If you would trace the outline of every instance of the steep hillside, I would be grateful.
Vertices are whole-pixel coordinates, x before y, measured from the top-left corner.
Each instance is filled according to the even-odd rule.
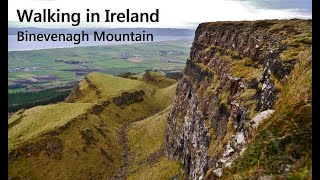
[[[309,178],[311,174],[311,134],[312,130],[311,113],[311,70],[312,24],[311,20],[268,20],[264,21],[225,22],[203,23],[198,26],[187,64],[182,77],[177,84],[176,97],[168,119],[168,130],[166,136],[166,152],[171,159],[179,160],[188,175],[188,179],[213,179],[217,178],[232,179],[252,179],[260,177],[271,178],[278,176],[288,177]]]
[[[130,150],[130,154],[131,162],[129,168],[130,176],[127,178],[133,180],[138,179],[142,180],[157,179],[169,179],[175,177],[179,177],[179,179],[184,176],[179,162],[170,161],[168,157],[165,156],[164,151],[164,147],[165,133],[167,126],[167,121],[171,106],[162,111],[142,121],[136,122],[131,125],[128,130],[128,142]]]
[[[146,117],[153,116],[145,121],[152,121],[158,125],[155,121],[161,118],[159,132],[155,132],[158,136],[162,136],[163,140],[157,144],[150,144],[149,149],[160,151],[159,143],[163,146],[165,130],[167,125],[166,118],[160,114],[154,115],[172,104],[176,86],[172,85],[162,89],[147,83],[137,80],[126,79],[100,73],[91,73],[75,88],[65,102],[46,106],[38,106],[30,109],[18,111],[8,119],[9,137],[8,141],[9,147],[9,179],[122,179],[126,179],[133,172],[129,171],[129,165],[133,164],[129,158],[132,147],[128,143],[127,129],[136,121],[143,122]],[[162,177],[176,176],[180,171],[180,163],[160,155],[147,165],[151,170],[155,163],[164,168]],[[172,165],[176,166],[175,170],[166,169]],[[135,144],[142,146],[146,139]],[[138,129],[137,133],[144,131]],[[167,109],[162,113],[168,113]],[[146,164],[150,161],[146,159]]]

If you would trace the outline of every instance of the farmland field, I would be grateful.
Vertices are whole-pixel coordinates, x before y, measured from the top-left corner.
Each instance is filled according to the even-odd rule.
[[[109,74],[117,75],[125,72],[142,73],[147,69],[159,70],[165,72],[180,70],[184,68],[186,60],[189,54],[189,50],[191,45],[191,41],[180,41],[173,41],[157,42],[134,44],[117,45],[71,48],[50,49],[26,51],[16,51],[8,52],[9,71],[8,78],[9,87],[8,88],[10,93],[24,91],[39,90],[58,86],[62,86],[74,81],[79,81],[82,77],[90,72],[97,71]]]
[[[191,46],[191,41],[185,40],[175,40],[171,41],[117,45],[86,47],[68,48],[49,49],[25,51],[14,51],[8,52],[8,60],[9,64],[8,69],[8,85],[9,101],[8,100],[9,113],[22,108],[29,108],[38,105],[46,104],[60,101],[67,96],[71,88],[87,74],[91,72],[100,72],[108,74],[117,75],[129,72],[137,74],[141,74],[148,70],[156,70],[164,73],[180,71],[184,68],[187,59],[189,55],[189,51]],[[61,89],[68,89],[62,92]]]

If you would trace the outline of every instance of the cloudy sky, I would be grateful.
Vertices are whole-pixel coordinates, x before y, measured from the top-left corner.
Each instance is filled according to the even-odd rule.
[[[196,0],[174,0],[160,0],[156,1],[144,0],[118,0],[114,1],[100,0],[10,0],[8,6],[9,25],[19,26],[48,27],[72,27],[70,23],[52,23],[48,24],[30,23],[22,23],[18,22],[17,9],[33,9],[37,12],[41,12],[45,8],[49,8],[53,11],[60,8],[60,12],[80,12],[82,17],[85,17],[86,8],[89,8],[91,12],[97,12],[104,15],[104,9],[110,9],[114,12],[124,12],[127,8],[134,12],[152,12],[156,9],[160,9],[159,16],[159,23],[97,23],[85,23],[83,18],[79,27],[89,27],[93,26],[98,27],[159,27],[182,28],[195,28],[200,22],[219,21],[254,20],[261,19],[278,19],[301,18],[311,18],[312,9],[311,0]]]

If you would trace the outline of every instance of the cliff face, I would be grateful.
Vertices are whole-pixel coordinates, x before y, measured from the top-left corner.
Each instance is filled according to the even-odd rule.
[[[166,152],[171,158],[180,160],[190,179],[205,179],[213,176],[220,177],[225,167],[231,167],[234,160],[245,152],[249,142],[259,124],[273,113],[274,105],[293,68],[299,57],[299,52],[311,50],[311,21],[303,20],[289,20],[283,21],[274,20],[270,21],[240,22],[225,22],[205,23],[198,25],[188,61],[177,86],[176,98],[168,119],[168,128],[166,136]]]

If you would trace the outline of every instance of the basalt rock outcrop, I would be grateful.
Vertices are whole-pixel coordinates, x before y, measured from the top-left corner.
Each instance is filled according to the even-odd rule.
[[[178,159],[182,163],[188,179],[209,179],[221,176],[225,167],[232,166],[232,162],[246,150],[248,140],[261,122],[266,119],[274,112],[273,108],[282,87],[298,59],[298,53],[311,47],[311,20],[271,20],[269,21],[237,22],[225,22],[203,23],[198,26],[188,61],[177,86],[176,96],[173,107],[168,118],[168,128],[166,136],[166,154],[173,159]]]

